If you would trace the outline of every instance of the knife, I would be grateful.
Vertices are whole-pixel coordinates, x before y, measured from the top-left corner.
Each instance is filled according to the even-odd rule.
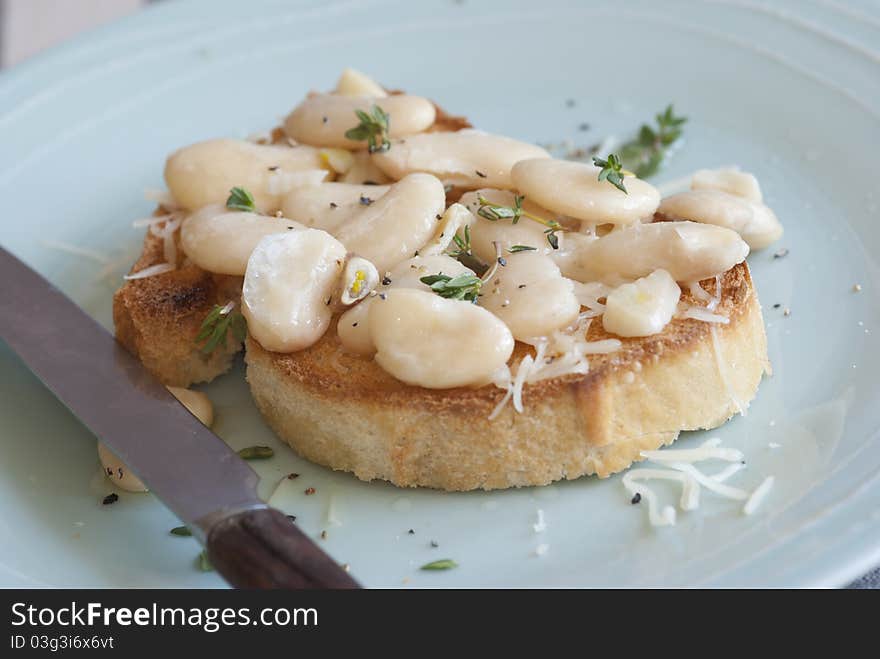
[[[230,448],[184,408],[113,336],[40,275],[0,246],[0,336],[56,396],[145,483],[148,488],[187,525],[206,548],[211,565],[233,586],[244,588],[358,588],[359,584],[307,537],[282,513],[268,506],[256,494],[257,474]]]

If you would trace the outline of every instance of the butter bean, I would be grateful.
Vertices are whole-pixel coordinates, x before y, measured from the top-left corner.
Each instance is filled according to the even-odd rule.
[[[243,187],[254,196],[257,209],[270,214],[279,208],[280,198],[279,182],[308,170],[314,171],[328,168],[317,149],[306,146],[293,147],[255,144],[244,140],[214,139],[187,146],[173,153],[167,160],[164,174],[167,186],[177,204],[192,211],[211,204],[225,204],[232,187]]]
[[[647,276],[657,269],[665,270],[678,282],[698,281],[723,273],[744,260],[749,252],[749,247],[735,231],[721,227],[691,222],[657,222],[646,224],[638,223],[612,232],[598,239],[580,242],[574,255],[566,258],[562,271],[564,275],[581,282],[588,282],[619,279],[636,279]]]
[[[520,252],[504,256],[507,265],[497,269],[495,276],[483,285],[478,304],[490,311],[504,322],[518,341],[550,335],[554,331],[570,325],[578,316],[580,305],[575,295],[572,281],[563,277],[559,269],[550,257],[536,252]]]
[[[424,131],[434,123],[436,112],[432,103],[424,98],[406,95],[395,95],[377,99],[359,96],[346,96],[335,94],[316,94],[306,98],[284,121],[284,131],[298,143],[324,147],[339,147],[354,150],[365,149],[368,142],[351,140],[345,137],[345,132],[360,124],[354,110],[370,111],[373,105],[379,105],[390,117],[389,136],[393,138],[402,137]]]
[[[652,216],[660,202],[660,194],[651,184],[634,177],[625,177],[626,194],[608,182],[598,180],[599,168],[590,164],[560,160],[532,159],[519,161],[513,168],[512,177],[516,188],[530,200],[560,214],[591,223],[631,224]]]
[[[336,90],[336,94],[347,96],[364,96],[376,98],[380,98],[388,96],[384,88],[367,75],[357,70],[350,68],[345,68],[342,73],[337,83]]]
[[[766,247],[783,235],[783,227],[771,209],[761,203],[717,189],[705,188],[680,193],[663,199],[659,211],[671,219],[686,220],[719,226],[734,230],[754,249],[760,249]]]
[[[438,215],[442,215],[445,207],[445,193],[442,183],[433,176],[424,174],[412,174],[393,185],[387,193],[363,209],[338,229],[337,236],[347,249],[373,262],[380,272],[385,272],[401,261],[412,256],[430,240],[436,228]]]
[[[369,314],[371,336],[377,348],[375,359],[379,365],[397,379],[412,385],[435,389],[483,385],[489,382],[495,372],[506,364],[514,348],[514,339],[506,325],[487,310],[465,301],[445,299],[433,293],[412,289],[402,289],[389,292],[385,300],[380,300],[372,305]]]
[[[383,196],[390,190],[390,186],[357,185],[348,183],[330,182],[314,186],[302,186],[291,191],[282,201],[282,211],[285,217],[292,218],[306,226],[322,229],[334,234],[346,223],[368,206]]]
[[[372,156],[366,151],[362,150],[352,152],[352,167],[336,180],[340,182],[360,185],[367,184],[385,184],[391,182],[391,179],[387,176],[373,163]]]
[[[204,270],[219,274],[244,275],[250,255],[261,239],[268,235],[287,232],[291,230],[305,228],[302,224],[282,217],[266,216],[248,212],[228,211],[224,206],[214,205],[203,208],[186,218],[181,226],[181,246],[189,259]]]
[[[491,221],[477,214],[480,207],[479,198],[482,197],[491,203],[506,206],[514,206],[514,193],[505,190],[481,189],[476,191],[465,193],[459,201],[474,215],[475,219],[470,228],[472,251],[483,261],[490,263],[495,260],[495,249],[493,243],[498,242],[504,252],[514,245],[534,246],[539,253],[548,253],[554,251],[545,234],[545,226],[531,219],[523,217],[514,225],[510,219]],[[556,219],[556,215],[526,199],[523,204],[523,209],[536,216],[549,221]],[[567,233],[557,233],[560,249],[564,249]]]
[[[730,168],[724,168],[715,170],[703,169],[698,171],[692,176],[691,185],[691,190],[710,189],[720,190],[761,204],[763,198],[760,186],[755,176],[749,173]]]
[[[303,229],[265,237],[257,245],[250,257],[245,275],[242,293],[242,311],[247,320],[249,334],[267,350],[278,352],[292,352],[306,348],[318,341],[326,330],[331,320],[333,297],[336,293],[346,256],[346,248],[328,233],[314,229]]]
[[[381,282],[376,289],[377,293],[387,294],[391,289],[402,288],[414,288],[430,291],[430,287],[419,280],[423,277],[435,274],[445,274],[453,277],[463,274],[473,274],[472,271],[455,259],[443,254],[437,254],[416,257],[403,261],[381,277]],[[346,311],[338,318],[337,333],[344,348],[352,352],[364,355],[373,355],[376,349],[370,334],[369,323],[369,307],[376,302],[376,297],[368,297]]]
[[[486,187],[512,189],[511,169],[517,161],[532,158],[550,158],[549,154],[541,147],[502,136],[471,129],[465,129],[454,132],[433,132],[414,135],[396,143],[387,152],[374,154],[373,159],[376,165],[391,178],[397,179],[414,172],[425,172],[435,175],[444,183],[467,189]]]

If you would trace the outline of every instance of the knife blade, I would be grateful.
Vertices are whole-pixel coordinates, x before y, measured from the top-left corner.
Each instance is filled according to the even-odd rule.
[[[116,339],[54,286],[6,250],[0,246],[0,336],[62,403],[127,465],[161,501],[179,517],[207,547],[213,565],[232,585],[251,587],[358,587],[355,581],[281,513],[268,507],[257,495],[258,476],[246,462],[183,407]]]

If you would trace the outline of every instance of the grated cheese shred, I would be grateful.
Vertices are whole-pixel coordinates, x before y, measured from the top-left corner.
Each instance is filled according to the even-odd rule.
[[[683,511],[694,510],[699,507],[700,491],[702,487],[726,499],[745,502],[742,513],[749,515],[754,513],[772,489],[774,478],[769,475],[753,492],[723,484],[732,476],[745,468],[742,451],[720,446],[720,438],[711,438],[695,449],[668,449],[640,452],[640,456],[662,466],[658,468],[643,468],[631,470],[624,475],[622,482],[626,490],[632,495],[638,494],[648,503],[649,522],[655,526],[675,525],[675,510],[669,513],[670,506],[661,509],[656,494],[643,482],[653,480],[670,480],[683,484],[679,507]],[[720,460],[734,463],[712,475],[706,475],[693,464],[707,460]]]

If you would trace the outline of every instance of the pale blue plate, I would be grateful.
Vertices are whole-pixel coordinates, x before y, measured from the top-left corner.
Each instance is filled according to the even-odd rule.
[[[750,258],[765,312],[775,376],[765,380],[748,415],[711,434],[745,451],[750,465],[735,481],[750,489],[771,473],[777,484],[757,516],[744,517],[735,504],[705,496],[701,510],[682,514],[676,528],[652,529],[641,506],[631,506],[619,479],[585,479],[541,489],[491,493],[446,494],[369,484],[307,464],[279,445],[254,411],[240,370],[206,388],[218,407],[217,431],[235,447],[266,442],[277,447],[277,458],[257,465],[267,496],[288,471],[301,473],[275,501],[288,510],[318,540],[368,586],[842,585],[880,562],[880,391],[876,375],[880,367],[880,191],[876,191],[880,119],[880,8],[872,2],[593,2],[268,2],[166,2],[0,75],[0,196],[3,206],[2,241],[110,327],[110,295],[139,247],[141,235],[129,222],[152,212],[142,190],[161,186],[164,156],[181,145],[212,136],[240,136],[273,126],[309,89],[329,87],[346,64],[372,73],[387,84],[429,96],[487,129],[531,140],[590,144],[610,133],[626,136],[670,101],[689,118],[685,143],[658,180],[672,180],[700,167],[737,163],[756,173],[785,228],[786,259],[759,252]],[[167,535],[176,519],[149,495],[124,494],[113,507],[99,504],[110,488],[99,476],[93,437],[2,347],[0,365],[3,458],[0,462],[0,585],[219,587],[221,579],[195,570],[196,542]],[[46,240],[79,245],[111,256],[113,277],[100,280],[102,264],[50,248]],[[417,566],[437,558],[454,558],[461,567],[448,572],[420,572]],[[540,536],[532,528],[539,507],[549,526]],[[680,444],[692,447],[704,437],[688,435]],[[543,558],[533,555],[538,544],[550,545]],[[326,519],[331,501],[340,526]]]

